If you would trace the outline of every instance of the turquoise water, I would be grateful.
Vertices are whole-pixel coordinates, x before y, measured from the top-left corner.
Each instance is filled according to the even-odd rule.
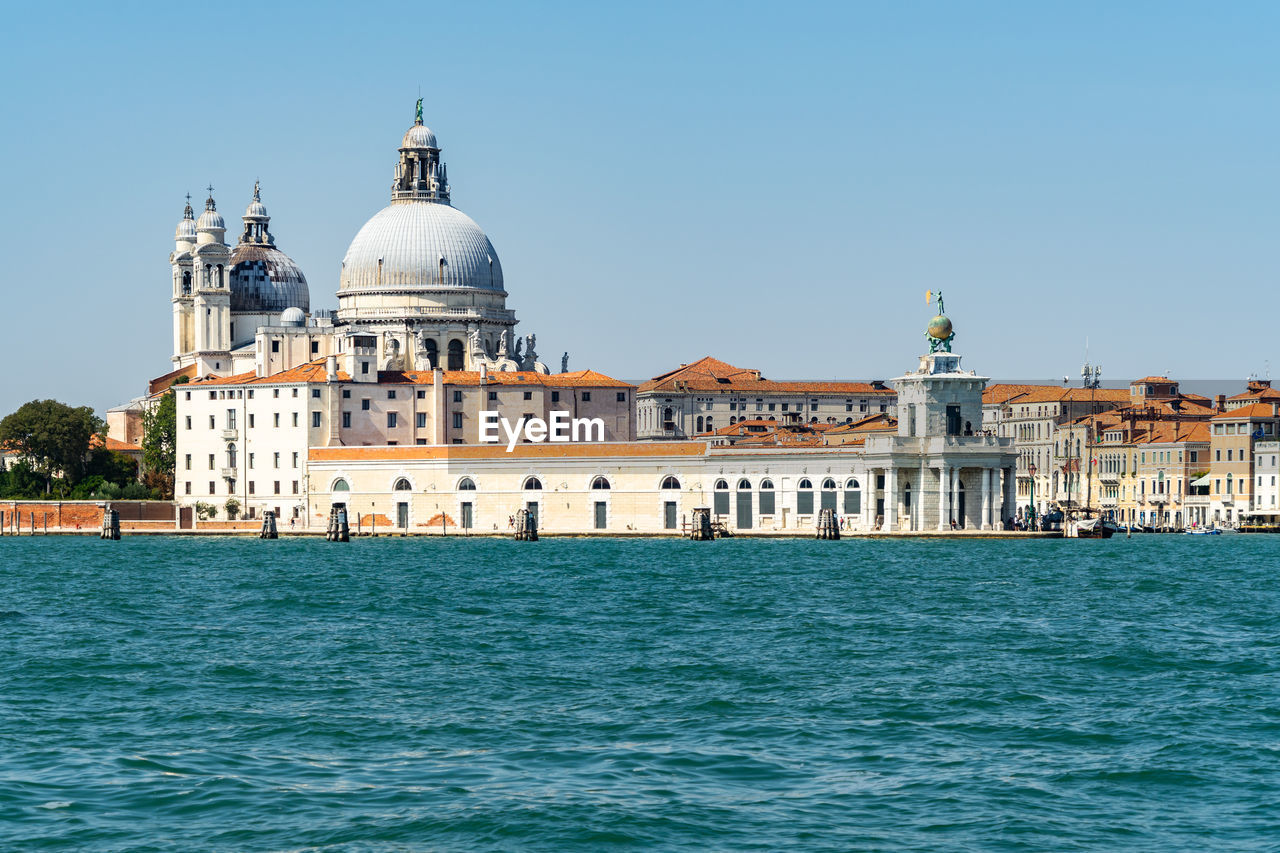
[[[346,544],[236,539],[0,539],[0,849],[101,851],[687,850],[1275,850],[1280,848],[1280,538],[1141,536],[1107,541],[818,541],[362,540]]]

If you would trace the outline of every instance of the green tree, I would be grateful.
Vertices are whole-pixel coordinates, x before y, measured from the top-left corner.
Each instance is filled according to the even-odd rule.
[[[145,470],[144,480],[148,486],[158,491],[163,499],[172,499],[174,491],[177,425],[176,406],[176,393],[171,385],[158,402],[144,413],[143,424],[143,466]],[[173,385],[183,384],[190,380],[186,377],[180,377]]]
[[[91,441],[94,435],[105,435],[105,422],[96,416],[90,407],[72,407],[54,400],[43,400],[26,403],[13,413],[0,420],[0,442],[17,451],[28,460],[33,470],[43,478],[46,495],[52,490],[52,478],[59,473],[70,483],[78,481],[84,474]]]

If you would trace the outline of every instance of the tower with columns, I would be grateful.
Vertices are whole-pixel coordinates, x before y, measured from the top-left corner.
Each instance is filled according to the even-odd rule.
[[[960,529],[997,530],[1014,517],[1016,452],[1012,440],[982,433],[982,395],[989,378],[961,368],[961,357],[948,350],[953,333],[950,320],[940,314],[929,323],[930,353],[921,356],[916,370],[891,380],[898,394],[898,433],[868,437],[866,444],[867,490],[864,513],[873,515],[868,526],[890,531],[916,531]],[[945,339],[946,347],[936,344]]]
[[[198,219],[192,220],[193,213],[189,201],[175,233],[175,250],[171,257],[173,281],[174,347],[172,359],[175,369],[197,363],[199,375],[224,372],[230,367],[231,336],[230,331],[230,291],[229,282],[231,249],[225,241],[226,222],[217,211],[210,186],[204,210]]]

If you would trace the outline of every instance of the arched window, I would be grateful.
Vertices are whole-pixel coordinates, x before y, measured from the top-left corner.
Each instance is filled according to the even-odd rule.
[[[237,448],[235,443],[229,443],[226,448],[227,458],[227,466],[230,468],[237,468]]]
[[[393,491],[410,491],[412,487],[409,481],[405,478],[399,478],[395,483],[393,487]]]
[[[462,341],[458,339],[453,339],[448,343],[447,369],[451,371],[459,371],[464,369],[464,345]]]
[[[188,295],[191,293],[191,271],[183,271],[182,278],[182,295]]]
[[[845,482],[844,501],[843,510],[845,514],[856,515],[861,512],[861,491],[859,482],[855,478],[850,478]]]
[[[836,481],[832,478],[825,478],[822,484],[821,505],[821,509],[830,509],[834,511],[836,508]]]
[[[459,491],[472,491],[476,490],[476,486],[474,482],[471,478],[463,478],[459,483],[457,487]]]
[[[737,485],[737,489],[740,491],[748,491],[752,488],[749,480],[745,479],[740,479]]]
[[[705,428],[707,432],[714,432],[713,419],[710,415],[706,419],[706,423]]]
[[[814,511],[813,488],[812,482],[807,478],[802,478],[797,485],[797,513],[801,515],[812,515]]]
[[[760,483],[759,490],[759,513],[762,515],[773,515],[775,512],[775,495],[773,482],[769,479],[763,479]]]
[[[535,477],[528,477],[523,485],[523,490],[541,490],[543,487],[539,478]]]
[[[590,486],[592,490],[607,490],[611,488],[609,481],[604,476],[596,476],[592,481]]]
[[[726,480],[722,479],[718,479],[714,484],[713,511],[718,515],[728,515],[729,511],[729,499],[728,484]]]
[[[349,483],[344,479],[340,478],[334,482],[331,491],[336,492],[342,491],[343,492],[350,490]]]
[[[736,424],[737,420],[736,416],[731,416],[729,421],[729,425],[732,426]]]
[[[664,428],[667,428],[666,425],[673,422],[673,409],[669,407],[663,409]]]
[[[216,268],[217,275],[216,280],[216,286],[219,288],[225,287],[224,268],[222,264],[218,264]]]
[[[698,416],[696,419],[696,432],[701,434],[704,430],[704,420],[703,416]]]
[[[433,369],[439,366],[439,355],[437,342],[433,339],[428,339],[425,343],[426,358],[427,358],[430,368]]]
[[[675,476],[666,476],[661,483],[661,489],[668,490],[678,490],[682,487],[679,481]]]

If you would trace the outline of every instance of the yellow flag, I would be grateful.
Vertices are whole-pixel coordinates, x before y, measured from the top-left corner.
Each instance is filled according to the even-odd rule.
[[[930,303],[932,299],[932,290],[927,290],[926,293],[926,304]]]

